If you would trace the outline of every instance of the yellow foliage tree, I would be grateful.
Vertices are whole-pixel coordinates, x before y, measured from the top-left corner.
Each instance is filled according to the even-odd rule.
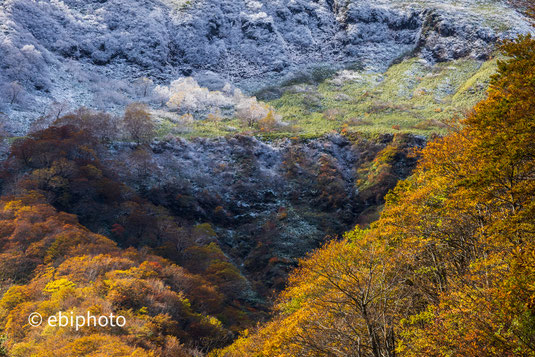
[[[278,316],[254,333],[242,337],[227,349],[216,352],[214,356],[460,356],[535,356],[535,193],[535,74],[535,40],[528,36],[504,43],[503,51],[509,59],[498,63],[498,73],[493,77],[489,94],[448,136],[429,143],[423,151],[419,166],[414,176],[400,183],[387,197],[387,203],[380,219],[366,233],[356,229],[340,242],[330,243],[301,262],[301,267],[293,275],[278,305]]]

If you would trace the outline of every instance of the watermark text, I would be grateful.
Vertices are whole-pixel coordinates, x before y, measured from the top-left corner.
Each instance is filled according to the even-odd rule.
[[[70,313],[60,312],[47,318],[46,322],[49,326],[54,327],[71,328],[77,331],[85,327],[100,327],[104,328],[109,327],[122,327],[126,325],[126,319],[124,316],[111,314],[95,316],[90,312],[84,315],[75,315],[72,310]],[[40,326],[43,322],[43,318],[38,312],[34,312],[29,315],[28,320],[29,324],[34,327]]]

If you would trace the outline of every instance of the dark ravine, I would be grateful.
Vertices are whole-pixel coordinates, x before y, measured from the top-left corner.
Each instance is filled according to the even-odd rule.
[[[122,179],[127,185],[134,187],[155,204],[167,207],[173,214],[191,224],[211,223],[217,233],[218,243],[253,283],[260,295],[267,296],[269,290],[283,288],[287,272],[296,265],[297,259],[323,244],[331,237],[339,236],[359,223],[365,225],[375,218],[387,191],[395,186],[396,182],[409,176],[415,166],[416,159],[410,156],[412,149],[419,148],[426,144],[424,138],[404,134],[394,135],[382,135],[372,139],[355,138],[333,135],[317,139],[303,140],[287,139],[268,143],[253,137],[238,136],[225,138],[161,141],[152,144],[148,155],[141,161],[132,159],[135,150],[128,144],[115,145],[109,154],[112,160],[126,164],[118,169]]]

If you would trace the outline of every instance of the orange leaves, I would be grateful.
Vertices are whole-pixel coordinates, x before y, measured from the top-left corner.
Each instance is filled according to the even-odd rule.
[[[504,49],[509,60],[500,62],[488,99],[480,103],[449,136],[431,142],[422,152],[423,157],[415,174],[390,193],[380,219],[366,233],[355,229],[342,241],[330,243],[301,262],[301,266],[292,276],[278,306],[280,315],[256,333],[223,351],[222,356],[258,355],[263,356],[427,356],[535,356],[535,164],[535,40],[528,36],[505,44]],[[392,152],[386,149],[374,164],[387,160]]]
[[[358,351],[364,355],[379,353],[386,355],[393,353],[392,334],[394,321],[404,295],[403,291],[397,288],[398,271],[394,270],[394,262],[399,258],[395,251],[386,251],[383,243],[374,235],[364,231],[355,230],[347,235],[345,240],[331,242],[302,261],[299,269],[290,277],[289,286],[283,294],[277,308],[280,315],[247,340],[241,339],[234,345],[216,355],[227,356],[255,355],[264,356],[348,356]]]
[[[58,212],[50,206],[26,197],[10,201],[0,201],[3,231],[0,241],[6,242],[0,261],[0,275],[4,282],[13,279],[28,284],[14,286],[5,293],[0,303],[0,324],[10,336],[7,345],[13,356],[39,355],[56,356],[78,356],[78,352],[85,355],[152,356],[154,351],[179,351],[184,354],[186,350],[177,340],[173,344],[168,337],[178,338],[184,343],[206,346],[217,345],[226,341],[228,330],[214,317],[206,314],[217,313],[229,320],[236,311],[224,312],[222,291],[233,289],[241,293],[243,277],[229,262],[216,244],[204,248],[206,266],[203,271],[217,286],[202,278],[194,275],[162,258],[135,249],[121,250],[108,238],[95,234],[78,224],[75,216]],[[89,310],[99,314],[120,313],[127,317],[128,325],[110,332],[92,328],[74,333],[68,330],[54,331],[43,327],[26,329],[28,314],[36,310],[46,318],[60,311],[84,312]],[[198,237],[208,238],[215,234],[209,225],[200,225],[195,230]]]
[[[47,349],[42,349],[43,356],[59,357],[62,356],[68,357],[73,356],[86,356],[91,357],[112,356],[155,357],[154,353],[147,351],[143,349],[130,346],[122,339],[120,337],[116,336],[100,334],[96,334],[79,338],[78,338],[62,347],[58,350],[53,352]]]
[[[532,203],[534,195],[535,154],[533,144],[535,140],[535,119],[532,114],[535,108],[531,74],[535,66],[534,40],[523,36],[516,42],[507,42],[504,48],[511,59],[500,63],[500,71],[494,78],[489,98],[479,104],[463,123],[464,127],[446,138],[431,144],[425,149],[420,171],[416,174],[419,186],[405,193],[405,198],[397,201],[401,209],[393,208],[392,222],[396,214],[413,208],[420,223],[415,231],[430,238],[434,248],[422,246],[420,261],[443,272],[433,280],[420,282],[419,286],[441,282],[439,300],[435,307],[436,318],[422,325],[404,326],[406,336],[400,348],[408,355],[444,355],[448,354],[468,356],[497,355],[535,355],[535,346],[533,338],[535,316],[528,308],[531,294],[528,281],[535,279],[535,269],[516,270],[518,259],[522,259],[526,267],[533,266],[533,257],[521,258],[517,251],[529,251],[535,249],[533,236],[534,228]],[[421,206],[434,216],[424,219]],[[428,199],[438,194],[438,199],[434,204]],[[428,224],[435,229],[423,230]],[[384,216],[388,216],[391,209],[387,209]],[[420,199],[411,201],[419,195]]]

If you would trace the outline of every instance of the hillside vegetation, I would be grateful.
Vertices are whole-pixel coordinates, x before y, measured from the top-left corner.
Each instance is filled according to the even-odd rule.
[[[259,244],[250,251],[242,266],[238,264],[244,245],[229,250],[211,224],[197,222],[208,219],[221,227],[240,220],[244,210],[216,204],[224,201],[204,190],[202,201],[162,184],[150,186],[150,169],[159,166],[147,157],[165,151],[159,145],[146,146],[151,136],[141,135],[132,123],[147,123],[148,114],[142,106],[130,106],[125,119],[132,143],[124,150],[111,143],[108,116],[83,110],[58,119],[55,125],[15,141],[1,172],[3,196],[0,203],[1,288],[0,311],[1,344],[0,355],[17,357],[36,356],[279,356],[535,356],[535,255],[535,154],[533,144],[535,137],[534,100],[535,39],[523,37],[502,47],[507,60],[498,61],[487,98],[459,122],[451,122],[451,134],[431,141],[421,152],[417,171],[388,194],[380,219],[368,226],[376,211],[340,240],[334,239],[301,261],[275,305],[276,316],[254,328],[254,323],[266,320],[268,290],[282,283],[262,287],[264,280],[283,277],[281,270],[292,267],[292,260],[276,254],[277,236],[299,208],[274,210],[272,218],[256,229]],[[350,139],[364,157],[357,167],[359,199],[376,210],[386,190],[397,182],[411,136],[396,135],[384,146],[347,133],[347,143],[340,139],[325,144],[335,158],[333,142],[347,147]],[[287,180],[302,188],[296,202],[308,201],[325,212],[337,212],[344,206],[343,177],[329,157],[320,153],[316,164],[303,153],[307,146],[290,146],[284,162]],[[28,315],[35,310],[46,318],[60,311],[68,313],[122,314],[129,324],[108,329],[60,329],[47,326],[29,327]],[[132,155],[138,177],[129,176],[110,156]],[[239,161],[244,171],[260,163],[242,152]],[[171,150],[184,151],[186,146],[171,146]],[[102,126],[87,125],[100,118]],[[248,192],[241,183],[235,192]],[[331,221],[319,218],[328,227]],[[154,128],[144,126],[145,134]]]
[[[297,259],[336,235],[348,230],[358,221],[365,224],[374,219],[387,191],[410,174],[416,162],[410,151],[415,147],[422,147],[426,141],[410,135],[384,135],[373,139],[335,135],[313,140],[284,140],[270,144],[245,136],[185,141],[181,138],[153,141],[157,130],[145,105],[129,105],[121,118],[83,108],[56,119],[51,126],[2,143],[8,154],[0,169],[0,293],[0,356],[197,356],[228,345],[244,330],[267,318],[272,297],[284,287],[288,272],[296,266]],[[110,329],[85,329],[78,331],[47,326],[31,327],[28,323],[29,314],[36,311],[46,319],[59,313],[83,315],[86,310],[96,315],[121,314],[128,324]]]
[[[212,355],[220,356],[535,356],[535,157],[534,144],[535,140],[535,40],[529,36],[503,45],[504,54],[511,59],[498,62],[498,73],[492,79],[488,98],[480,103],[448,136],[433,141],[423,150],[420,164],[412,177],[400,183],[389,195],[380,219],[367,230],[357,228],[346,235],[343,240],[330,243],[301,261],[300,267],[292,276],[277,306],[278,316],[255,331],[246,332],[233,346]]]
[[[69,0],[59,1],[8,0],[0,2],[0,111],[9,117],[9,130],[18,135],[26,134],[37,117],[60,106],[74,108],[85,106],[118,114],[132,101],[144,101],[156,110],[165,109],[160,96],[151,90],[186,77],[194,77],[202,87],[222,91],[228,82],[249,94],[293,79],[302,73],[325,65],[330,70],[340,70],[358,62],[368,71],[383,73],[395,61],[408,56],[423,58],[430,64],[450,62],[460,59],[486,61],[491,58],[497,41],[528,33],[530,29],[527,19],[505,1],[479,0],[416,1],[412,0],[349,1],[345,0],[294,1],[269,0],[215,0],[211,1],[159,0]]]
[[[122,0],[64,1],[0,0],[0,357],[485,357],[535,357],[535,44],[526,15],[533,16],[531,0],[500,1],[488,0],[377,1]],[[104,326],[52,326],[45,321],[59,315],[124,316],[125,324]],[[32,325],[37,312],[45,323]],[[499,53],[494,44],[506,38]]]
[[[356,68],[334,71],[321,67],[296,75],[279,86],[266,88],[256,94],[262,101],[248,103],[244,100],[236,106],[244,105],[258,112],[258,119],[245,115],[224,115],[224,111],[207,110],[210,114],[192,116],[188,122],[184,116],[160,111],[153,112],[159,121],[159,134],[163,137],[171,133],[184,137],[214,137],[239,133],[269,138],[294,137],[312,138],[331,133],[358,133],[368,136],[389,133],[410,133],[427,136],[447,133],[447,125],[443,122],[454,117],[461,117],[476,104],[485,98],[491,75],[495,72],[497,60],[481,61],[465,59],[433,64],[418,58],[410,58],[392,66],[384,73]],[[267,117],[271,110],[272,118]]]
[[[484,99],[490,78],[496,67],[496,59],[487,62],[465,59],[431,65],[424,60],[413,58],[392,66],[384,73],[378,73],[354,70],[346,70],[336,73],[335,77],[316,83],[312,81],[285,87],[283,97],[269,102],[285,120],[293,124],[305,134],[321,134],[331,130],[367,133],[406,132],[427,135],[446,132],[443,120],[462,116],[479,101]]]

